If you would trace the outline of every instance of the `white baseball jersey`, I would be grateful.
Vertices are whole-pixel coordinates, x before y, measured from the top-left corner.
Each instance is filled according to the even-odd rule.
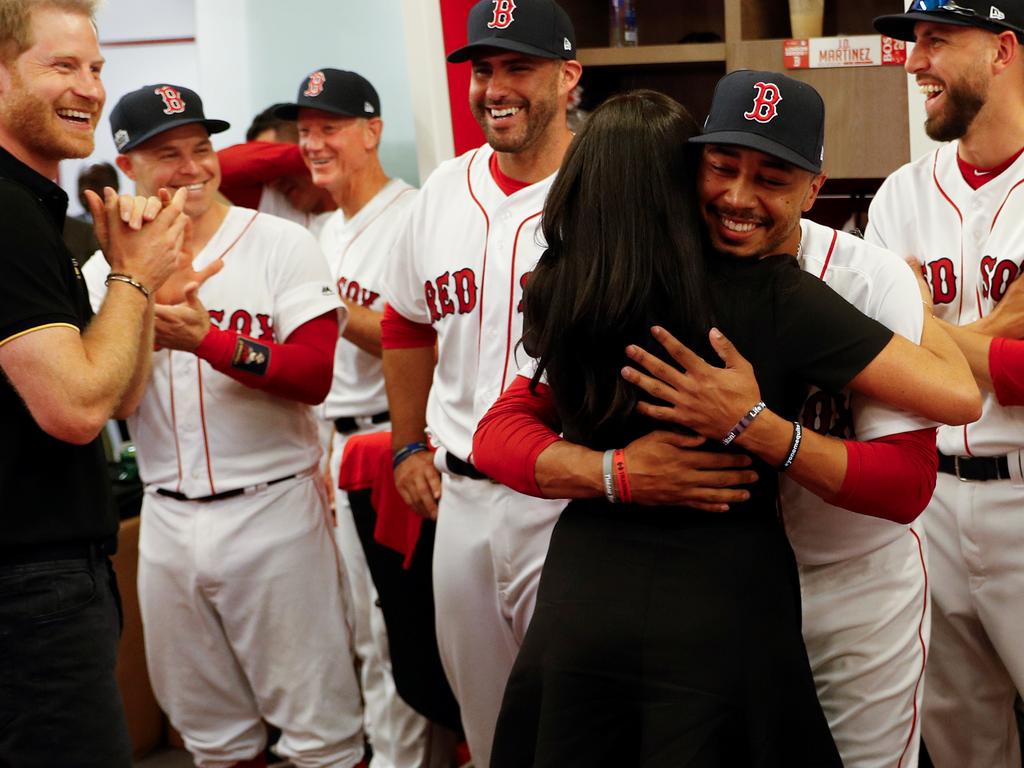
[[[916,281],[910,268],[894,254],[848,234],[803,219],[800,263],[805,271],[819,278],[863,313],[916,343],[920,341],[923,324],[923,310]],[[844,560],[877,550],[904,534],[907,527],[882,519],[859,514],[830,505],[799,484],[783,476],[780,490],[786,530],[800,564],[816,565]],[[887,435],[933,427],[934,423],[847,390],[837,396],[815,389],[805,403],[801,420],[805,427],[820,433],[843,439],[870,440]]]
[[[382,292],[385,281],[394,277],[387,274],[388,258],[395,241],[401,232],[417,191],[401,179],[392,179],[354,216],[347,220],[341,210],[332,213],[320,232],[320,245],[336,283],[339,295],[371,310],[383,312],[385,302]],[[366,352],[347,340],[339,338],[336,348],[332,389],[320,410],[322,417],[331,419],[347,416],[365,416],[380,413],[388,409],[381,359]]]
[[[195,498],[262,483],[302,471],[317,463],[320,452],[315,423],[309,406],[248,387],[217,371],[192,353],[165,349],[154,353],[152,374],[140,407],[128,422],[137,445],[140,474],[146,484]],[[216,326],[273,342],[283,342],[298,326],[341,305],[315,238],[296,224],[244,208],[232,207],[218,230],[192,262],[198,271],[223,255],[225,267],[201,286],[198,295]],[[102,302],[108,265],[103,258],[92,258],[83,269],[94,307]]]
[[[935,316],[955,325],[965,325],[989,313],[1024,267],[1024,156],[976,191],[964,181],[957,160],[957,142],[953,142],[897,170],[883,183],[870,208],[867,238],[901,255],[913,255],[924,264],[932,292]],[[939,450],[948,455],[998,455],[1019,451],[1024,444],[1024,407],[1000,407],[993,393],[983,390],[983,417],[968,426],[941,426],[938,441]]]
[[[522,298],[525,281],[544,250],[540,222],[544,201],[555,175],[506,197],[491,177],[489,162],[494,150],[486,145],[438,166],[423,186],[406,226],[393,251],[386,294],[388,303],[400,314],[414,322],[432,324],[438,332],[439,355],[427,408],[427,423],[436,441],[463,460],[470,456],[473,433],[480,418],[508,384],[527,357],[518,346],[522,331]]]

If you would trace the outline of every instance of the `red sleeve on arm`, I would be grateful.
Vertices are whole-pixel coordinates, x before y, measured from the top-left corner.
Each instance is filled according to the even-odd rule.
[[[901,524],[907,524],[915,520],[928,504],[934,490],[938,463],[936,448],[936,429],[929,428],[887,436],[866,442],[843,441],[847,449],[848,463],[846,474],[838,496],[830,501],[834,505],[862,514],[886,519]]]
[[[263,186],[281,177],[309,173],[296,144],[252,141],[225,148],[217,153],[221,169],[222,179],[219,191],[236,205],[254,208],[258,206]]]
[[[329,392],[332,383],[334,358],[338,332],[336,312],[330,311],[304,323],[293,331],[284,343],[268,342],[243,336],[234,331],[224,331],[212,326],[195,352],[198,357],[207,361],[216,370],[250,387],[265,391],[276,396],[313,405],[321,403]]]
[[[395,310],[387,303],[383,313],[381,329],[382,337],[381,341],[383,349],[402,349],[430,347],[435,346],[437,334],[432,325],[428,324],[417,323],[406,318]]]
[[[989,348],[989,368],[997,401],[1003,406],[1024,405],[1024,341],[1002,338],[994,338]]]
[[[559,439],[560,423],[550,388],[542,383],[538,385],[535,392],[530,392],[530,380],[518,375],[482,418],[474,435],[472,461],[475,466],[491,478],[521,493],[538,497],[545,497],[536,482],[535,469],[537,459],[541,452]]]

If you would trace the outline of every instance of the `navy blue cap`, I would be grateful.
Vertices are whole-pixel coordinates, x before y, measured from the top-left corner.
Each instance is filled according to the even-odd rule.
[[[701,134],[688,140],[694,143],[708,143],[743,146],[761,151],[814,173],[820,173],[822,168],[825,119],[824,103],[821,96],[812,86],[779,73],[765,71],[739,70],[724,76],[716,86],[710,110]]]
[[[355,72],[329,68],[323,68],[310,73],[300,84],[295,103],[281,105],[274,110],[275,116],[287,120],[296,120],[300,108],[310,108],[350,117],[376,117],[380,115],[380,102],[377,92],[368,80]]]
[[[491,48],[506,50],[543,58],[571,60],[577,58],[574,28],[568,15],[554,0],[480,0],[469,12],[467,23],[467,45],[452,51],[447,58],[448,62],[457,63],[467,61],[480,49]]]
[[[144,86],[121,97],[110,114],[110,123],[115,145],[119,153],[124,153],[162,132],[184,125],[196,123],[202,124],[210,134],[222,132],[231,127],[227,121],[205,118],[201,99],[195,91],[181,86],[168,84],[155,84]]]
[[[1024,0],[984,0],[913,0],[905,13],[879,16],[875,18],[873,24],[877,31],[892,38],[914,42],[914,25],[919,22],[927,22],[980,28],[996,33],[1008,30],[1015,32],[1024,41]]]

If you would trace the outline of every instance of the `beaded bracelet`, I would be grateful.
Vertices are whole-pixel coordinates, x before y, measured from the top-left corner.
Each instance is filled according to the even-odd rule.
[[[793,438],[787,458],[780,467],[780,471],[785,471],[791,466],[794,461],[802,440],[802,426],[798,421],[794,421],[794,431]]]
[[[427,443],[423,441],[417,441],[406,445],[394,452],[392,460],[393,469],[395,469],[404,461],[413,455],[417,453],[428,451],[429,447]]]
[[[122,273],[110,272],[105,279],[105,286],[109,286],[111,281],[123,282],[135,288],[144,294],[147,300],[151,297],[151,291],[139,282],[135,280],[132,276]]]
[[[602,465],[603,473],[604,492],[606,498],[609,502],[614,504],[619,502],[613,471],[613,462],[614,450],[608,450],[604,452]]]
[[[613,451],[613,466],[617,483],[618,496],[621,502],[626,503],[631,502],[631,487],[629,482],[624,453],[624,449],[620,448]]]
[[[749,425],[752,421],[760,412],[766,408],[766,404],[762,401],[758,401],[748,412],[744,417],[740,419],[737,423],[727,435],[721,439],[722,444],[726,446],[730,445]]]

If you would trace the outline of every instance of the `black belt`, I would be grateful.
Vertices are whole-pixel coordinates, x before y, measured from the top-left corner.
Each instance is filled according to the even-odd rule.
[[[938,471],[953,475],[963,481],[981,481],[1003,479],[1010,479],[1008,460],[1006,456],[990,457],[976,457],[948,456],[939,452],[938,456],[939,460]]]
[[[226,499],[245,494],[249,490],[254,490],[258,488],[271,486],[294,478],[299,474],[292,474],[287,476],[279,478],[253,486],[234,489],[217,493],[210,495],[201,497],[191,498],[180,492],[159,488],[155,489],[157,494],[180,501],[189,501],[205,503]]]
[[[357,417],[346,416],[334,419],[334,424],[338,433],[344,435],[350,434],[359,430],[360,426],[357,421]],[[384,411],[368,417],[372,424],[380,424],[390,421],[390,415],[389,411]]]
[[[106,539],[91,542],[83,541],[64,542],[53,544],[29,544],[22,547],[0,549],[0,566],[19,565],[59,560],[90,559],[109,556],[117,551],[117,540],[116,535]]]
[[[479,480],[489,480],[488,476],[481,472],[473,465],[456,457],[451,452],[446,452],[445,457],[446,466],[452,474]]]

